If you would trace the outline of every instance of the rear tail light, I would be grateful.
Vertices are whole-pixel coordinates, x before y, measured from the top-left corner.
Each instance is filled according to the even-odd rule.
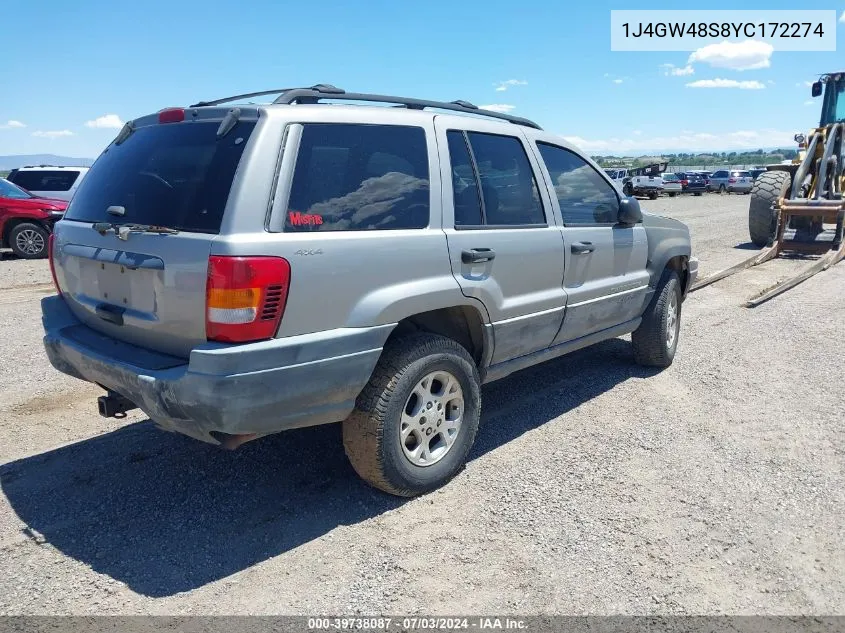
[[[55,234],[50,232],[48,239],[48,257],[50,270],[54,285],[58,293],[61,294],[61,290],[58,283],[55,269],[54,256],[54,244]]]
[[[290,279],[290,265],[286,259],[274,257],[244,257],[210,256],[207,282],[206,335],[209,340],[224,342],[249,342],[272,338],[277,330],[285,309]]]
[[[734,183],[736,182],[736,178],[729,178],[728,181],[728,183]]]
[[[160,111],[158,117],[159,123],[182,122],[185,117],[184,109],[180,108],[169,108]]]
[[[681,180],[682,187],[683,186],[687,186],[689,184],[688,180]]]

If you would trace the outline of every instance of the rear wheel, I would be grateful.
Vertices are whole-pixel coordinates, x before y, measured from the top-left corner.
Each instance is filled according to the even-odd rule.
[[[663,273],[650,303],[643,315],[641,324],[632,334],[632,343],[635,360],[640,365],[666,368],[672,364],[679,340],[682,298],[680,281],[676,272],[667,268]]]
[[[656,192],[650,192],[648,197],[650,198],[648,199],[654,200],[658,198],[658,193]]]
[[[753,184],[749,206],[749,232],[751,241],[758,247],[763,247],[773,242],[776,237],[778,225],[778,213],[775,205],[780,198],[786,196],[792,183],[792,179],[790,173],[783,171],[767,171],[759,176]]]
[[[626,183],[623,187],[623,192],[626,196],[631,197],[634,195],[633,187],[630,183]]]
[[[410,497],[436,489],[450,480],[464,465],[478,428],[480,413],[480,380],[475,363],[466,350],[452,339],[432,334],[417,334],[395,341],[386,348],[369,382],[357,399],[355,410],[343,424],[343,440],[346,453],[354,469],[368,483],[386,492],[399,496]]]
[[[19,257],[27,259],[37,259],[47,257],[48,251],[48,246],[49,232],[41,226],[33,223],[22,223],[15,226],[9,234],[9,245],[13,252]]]

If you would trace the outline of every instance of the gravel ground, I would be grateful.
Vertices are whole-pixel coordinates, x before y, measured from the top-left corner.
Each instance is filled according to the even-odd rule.
[[[468,468],[441,491],[407,502],[383,495],[360,483],[344,457],[338,425],[291,432],[262,440],[231,453],[159,431],[137,414],[122,422],[98,418],[92,388],[53,371],[41,351],[38,299],[50,290],[47,264],[5,258],[0,271],[0,614],[384,613],[753,614],[845,614],[845,468],[843,360],[838,347],[845,318],[845,263],[821,274],[753,311],[739,307],[743,299],[808,264],[789,260],[773,261],[694,293],[684,305],[682,337],[674,366],[660,373],[634,366],[628,340],[616,339],[485,386],[482,428]],[[705,275],[747,257],[746,196],[711,196],[643,201],[643,207],[687,221]]]

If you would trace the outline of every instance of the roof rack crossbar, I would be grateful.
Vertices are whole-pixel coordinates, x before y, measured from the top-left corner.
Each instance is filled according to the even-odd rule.
[[[273,104],[315,104],[324,99],[396,104],[396,107],[420,110],[429,108],[473,114],[494,118],[537,129],[542,129],[536,122],[520,117],[482,109],[469,102],[462,100],[447,102],[434,101],[385,95],[362,93],[349,93],[330,84],[318,84],[307,88],[289,88],[254,92],[236,95],[208,101],[201,101],[190,106],[195,107],[214,106],[243,99],[278,94]]]
[[[325,99],[397,104],[401,107],[420,110],[430,108],[480,115],[507,121],[516,124],[537,129],[542,129],[536,122],[520,117],[482,109],[466,101],[461,100],[450,102],[444,102],[394,96],[362,93],[348,93],[334,87],[321,85],[310,88],[291,89],[283,92],[275,99],[274,104],[313,104]]]

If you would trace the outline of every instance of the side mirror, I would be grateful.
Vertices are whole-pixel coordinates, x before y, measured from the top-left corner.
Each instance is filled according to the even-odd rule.
[[[812,97],[817,97],[821,95],[822,93],[822,83],[819,81],[812,83]]]
[[[620,201],[617,219],[619,224],[629,226],[642,222],[642,214],[638,200],[633,197],[623,197]]]

